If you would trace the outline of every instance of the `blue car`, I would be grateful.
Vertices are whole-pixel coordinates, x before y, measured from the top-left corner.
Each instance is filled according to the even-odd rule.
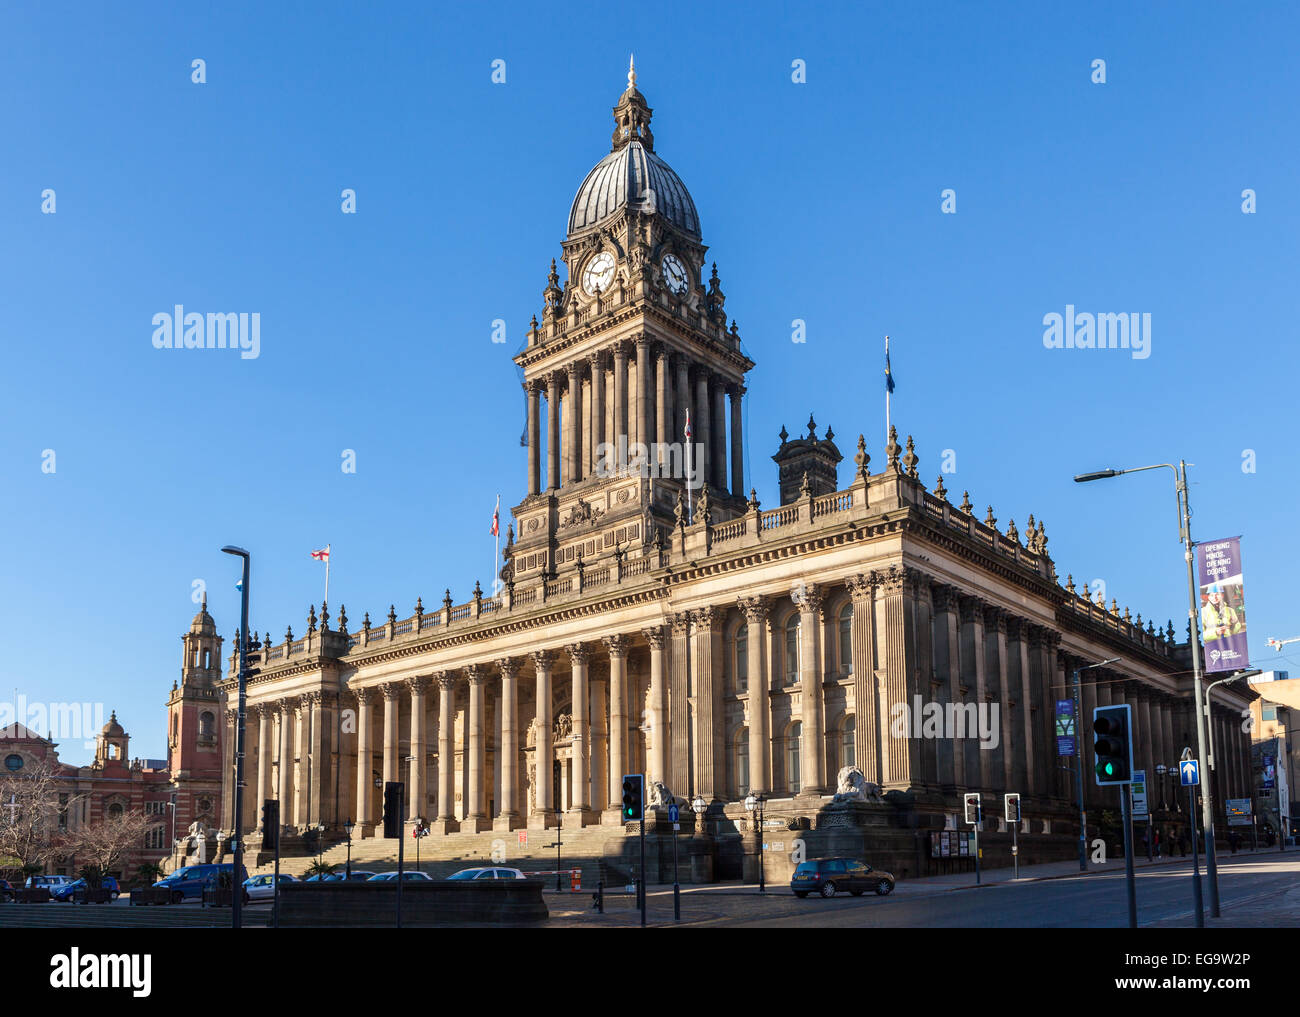
[[[203,864],[186,866],[154,884],[154,888],[171,890],[171,900],[175,903],[191,899],[202,899],[202,894],[205,889],[216,887],[222,873],[233,874],[233,863],[221,864]],[[236,882],[241,886],[248,878],[247,868],[241,865],[241,874]]]
[[[75,900],[75,894],[80,890],[86,888],[88,884],[84,878],[80,878],[74,881],[65,883],[51,889],[51,900],[58,902],[67,902]],[[116,900],[120,894],[120,888],[115,878],[106,875],[101,881],[101,887],[109,890],[111,899]]]

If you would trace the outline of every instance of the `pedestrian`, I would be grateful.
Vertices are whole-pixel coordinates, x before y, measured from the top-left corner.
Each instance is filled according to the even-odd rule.
[[[1161,839],[1159,830],[1157,828],[1154,832],[1154,842],[1155,856],[1160,859],[1161,856]]]

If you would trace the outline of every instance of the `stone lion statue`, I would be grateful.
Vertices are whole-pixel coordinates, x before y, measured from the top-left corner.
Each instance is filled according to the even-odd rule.
[[[650,786],[650,806],[655,807],[667,807],[675,802],[680,808],[687,804],[685,799],[674,796],[665,784],[655,780]]]
[[[867,781],[863,772],[856,766],[845,766],[839,772],[837,778],[837,790],[833,802],[857,802],[880,801],[881,786]]]

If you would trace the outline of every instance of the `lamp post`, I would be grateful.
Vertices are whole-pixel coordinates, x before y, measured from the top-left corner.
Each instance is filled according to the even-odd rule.
[[[707,809],[707,804],[701,795],[697,794],[692,802],[692,809],[696,816],[696,828],[695,833],[697,837],[702,837],[706,835],[704,827],[705,817],[705,813]]]
[[[756,795],[751,792],[744,800],[745,808],[753,815],[757,837],[758,856],[759,866],[759,894],[765,894],[765,886],[763,826],[763,807],[767,798],[761,795]]]
[[[1186,461],[1181,459],[1178,465],[1158,464],[1126,469],[1109,469],[1074,476],[1074,480],[1080,483],[1154,469],[1169,468],[1175,476],[1180,532],[1180,539],[1183,543],[1188,585],[1189,640],[1193,664],[1193,686],[1197,736],[1197,759],[1208,763],[1205,709],[1202,686],[1202,668],[1197,588],[1194,561],[1194,544],[1190,531],[1190,509]],[[1202,799],[1202,823],[1205,842],[1206,864],[1212,917],[1220,917],[1220,910],[1215,853],[1210,774],[1208,765],[1201,765],[1200,772]]]
[[[1163,764],[1156,764],[1155,771],[1159,779],[1161,794],[1161,812],[1168,812],[1167,798],[1166,775],[1169,769]]]
[[[1086,812],[1084,798],[1083,772],[1084,750],[1082,735],[1082,722],[1080,672],[1118,662],[1120,658],[1112,658],[1073,669],[1073,693],[1075,709],[1076,787],[1079,811],[1079,856],[1080,872],[1087,871],[1086,831]]]
[[[350,857],[352,841],[353,820],[350,816],[345,823],[344,828],[347,839],[347,860],[345,868],[345,880],[350,881],[351,874],[350,863]]]
[[[234,852],[233,857],[232,927],[236,929],[241,928],[242,916],[241,874],[243,862],[242,823],[247,687],[248,672],[247,653],[249,640],[248,628],[250,572],[250,556],[248,551],[233,545],[226,545],[221,551],[239,557],[242,561],[240,641],[239,646],[238,700],[237,709],[234,786],[233,823]]]
[[[323,856],[324,846],[323,842],[326,829],[325,824],[321,823],[316,825],[317,855],[317,859],[318,865],[323,863]]]

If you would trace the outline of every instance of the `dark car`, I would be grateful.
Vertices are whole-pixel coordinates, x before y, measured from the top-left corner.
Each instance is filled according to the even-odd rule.
[[[798,865],[791,879],[791,889],[796,896],[803,898],[812,893],[829,898],[842,891],[846,891],[858,897],[869,890],[883,896],[892,892],[895,884],[895,876],[882,870],[875,870],[869,865],[852,858],[831,858],[806,861]]]
[[[201,899],[204,890],[216,886],[222,874],[233,874],[233,863],[223,863],[221,864],[202,864],[186,866],[154,884],[154,888],[170,890],[173,902],[178,903],[186,899]],[[238,882],[241,886],[248,878],[246,867],[242,866]]]
[[[74,902],[77,891],[87,888],[88,884],[84,878],[80,878],[72,882],[63,884],[51,890],[51,900],[59,902]],[[116,900],[120,895],[120,887],[115,878],[111,876],[104,876],[101,881],[101,888],[109,890],[111,899]]]
[[[16,900],[17,888],[13,887],[7,880],[0,879],[0,901],[12,901]]]

